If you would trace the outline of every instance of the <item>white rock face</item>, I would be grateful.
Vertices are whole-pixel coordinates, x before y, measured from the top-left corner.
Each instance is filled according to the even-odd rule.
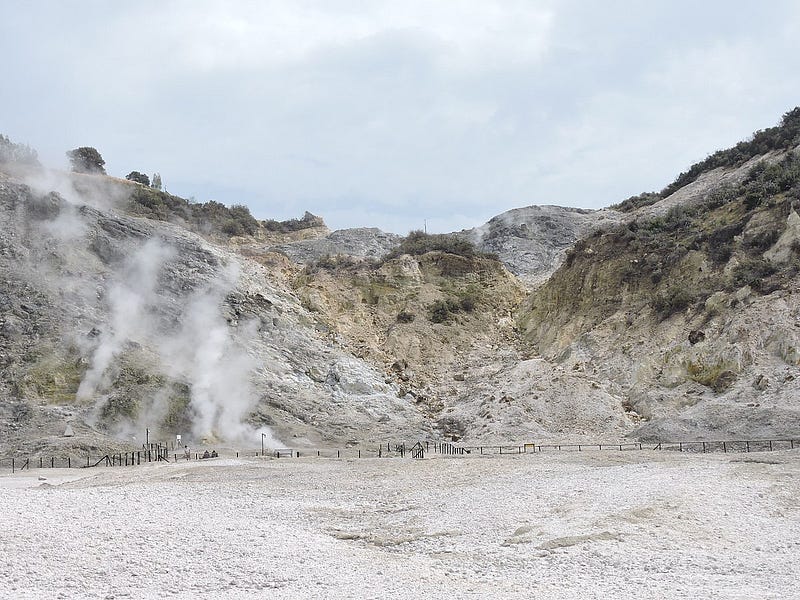
[[[4,362],[0,418],[11,443],[20,443],[34,433],[26,428],[51,418],[43,399],[55,390],[91,424],[126,438],[150,428],[186,403],[186,418],[173,426],[190,426],[189,437],[256,438],[269,428],[276,439],[351,440],[402,434],[419,438],[427,428],[410,399],[399,399],[397,388],[384,382],[383,373],[339,347],[326,330],[269,268],[240,256],[173,225],[123,216],[114,210],[72,203],[57,195],[43,197],[21,184],[0,181],[0,225],[4,231],[0,259],[4,275],[0,288],[5,317],[1,324],[0,350]],[[161,431],[158,435],[174,437],[175,431]],[[28,421],[17,418],[24,406]],[[116,416],[103,425],[103,414]]]
[[[773,264],[782,264],[787,262],[791,259],[794,249],[800,245],[800,216],[793,210],[787,218],[787,226],[784,232],[772,248],[765,252],[764,257]]]
[[[396,234],[384,232],[376,228],[352,228],[354,229],[336,230],[321,238],[297,241],[270,247],[269,249],[283,253],[296,262],[303,263],[311,262],[325,256],[333,256],[342,255],[358,257],[379,259],[397,246],[403,237]]]
[[[0,444],[30,448],[38,437],[57,447],[68,418],[78,433],[68,443],[97,446],[100,430],[129,444],[157,422],[167,437],[255,440],[269,433],[271,445],[339,445],[391,440],[458,438],[472,442],[617,440],[632,435],[652,439],[793,435],[800,426],[800,357],[798,280],[767,296],[747,284],[708,295],[704,315],[656,320],[649,308],[633,311],[622,306],[598,324],[581,314],[560,326],[543,319],[535,325],[544,332],[536,349],[524,343],[518,320],[522,300],[556,272],[575,241],[628,220],[655,217],[681,203],[701,203],[716,186],[746,178],[748,166],[708,173],[661,202],[629,213],[537,206],[510,210],[478,228],[463,232],[480,250],[496,253],[516,278],[495,264],[461,272],[463,256],[400,257],[373,269],[312,273],[300,265],[332,254],[377,259],[396,247],[401,238],[375,229],[346,230],[272,247],[251,239],[226,245],[214,244],[174,224],[125,216],[124,198],[111,183],[76,190],[69,177],[37,182],[33,189],[13,177],[0,177]],[[800,240],[800,216],[791,211],[785,232],[762,256],[774,265],[790,264]],[[777,222],[762,210],[743,233],[767,233]],[[700,250],[694,250],[693,272],[705,272],[713,267]],[[441,302],[453,309],[444,321],[433,322],[430,308]],[[578,297],[591,298],[597,280],[590,277]],[[579,256],[597,254],[590,242]],[[726,270],[742,264],[732,259]]]
[[[482,251],[496,253],[507,268],[529,287],[535,287],[547,279],[563,262],[566,249],[570,247],[579,239],[598,229],[606,228],[622,221],[626,215],[610,209],[591,210],[553,206],[531,206],[511,210],[495,217],[481,227],[461,232]]]

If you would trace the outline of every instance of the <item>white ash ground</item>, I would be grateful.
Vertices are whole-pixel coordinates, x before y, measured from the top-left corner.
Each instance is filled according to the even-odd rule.
[[[698,598],[773,598],[794,596],[800,579],[800,451],[749,454],[689,455],[664,452],[593,452],[459,458],[409,459],[228,459],[135,467],[76,470],[42,470],[0,476],[2,515],[0,598],[365,598],[429,597],[478,598]]]

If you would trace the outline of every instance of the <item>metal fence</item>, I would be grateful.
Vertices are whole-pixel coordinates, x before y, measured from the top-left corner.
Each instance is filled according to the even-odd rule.
[[[376,447],[335,449],[284,448],[264,451],[235,452],[235,456],[268,457],[281,459],[302,458],[360,459],[365,458],[407,458],[421,459],[431,455],[446,457],[470,457],[486,455],[546,454],[556,452],[606,451],[667,451],[691,453],[742,453],[800,449],[800,438],[783,439],[679,441],[675,442],[647,442],[538,444],[534,443],[489,445],[468,445],[439,441],[420,441],[413,444],[385,442]],[[139,450],[107,453],[102,455],[87,453],[84,459],[73,454],[66,456],[17,456],[0,458],[0,469],[14,472],[32,469],[94,467],[125,467],[157,462],[178,462],[211,458],[197,452],[191,453],[171,453],[168,444],[151,444]]]

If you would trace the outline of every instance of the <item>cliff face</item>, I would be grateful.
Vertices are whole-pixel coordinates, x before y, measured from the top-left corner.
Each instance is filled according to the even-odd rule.
[[[357,355],[373,364],[381,364],[389,380],[399,387],[401,396],[412,399],[440,434],[461,438],[472,429],[472,419],[462,423],[448,418],[449,414],[471,390],[465,374],[489,364],[500,364],[505,353],[517,361],[520,351],[512,315],[524,296],[524,288],[497,260],[481,257],[466,257],[440,252],[430,252],[420,256],[403,255],[379,264],[351,263],[306,268],[295,280],[295,288],[305,307],[325,321],[330,331]]]
[[[543,287],[530,296],[519,316],[525,338],[545,357],[566,367],[590,365],[622,398],[629,413],[641,420],[636,435],[654,438],[729,435],[755,436],[794,435],[800,426],[797,381],[800,303],[797,291],[800,268],[800,240],[798,236],[800,197],[800,160],[795,151],[767,154],[736,169],[715,169],[656,204],[629,213],[627,223],[581,240],[569,253],[564,264]]]
[[[4,233],[0,246],[2,321],[0,325],[0,356],[2,363],[0,416],[4,445],[21,448],[61,434],[69,421],[78,435],[69,443],[96,444],[101,431],[126,441],[149,428],[158,435],[181,433],[190,439],[245,438],[256,446],[263,431],[287,443],[376,439],[389,436],[419,437],[429,429],[411,398],[400,398],[399,388],[385,381],[384,374],[333,342],[317,317],[304,309],[298,297],[286,285],[286,263],[252,260],[172,224],[124,215],[118,198],[108,194],[107,181],[98,179],[97,188],[76,190],[70,177],[60,177],[59,185],[32,180],[39,190],[10,177],[0,181],[0,226]],[[45,191],[57,186],[62,193]]]
[[[204,238],[176,222],[130,215],[130,184],[108,179],[37,173],[4,177],[0,185],[0,217],[5,235],[0,250],[4,279],[0,284],[3,312],[0,333],[3,441],[10,447],[30,450],[43,445],[100,446],[109,435],[125,445],[148,429],[161,439],[179,433],[191,439],[244,439],[257,446],[262,432],[276,438],[272,445],[337,444],[385,439],[441,438],[504,441],[551,434],[618,436],[631,428],[618,399],[579,373],[565,373],[529,353],[521,342],[513,316],[528,292],[498,260],[480,255],[460,256],[443,250],[379,261],[374,256],[397,246],[397,239],[372,229],[308,235],[308,227],[284,248],[264,243],[263,233],[224,240],[213,232]],[[68,422],[78,436],[60,438]],[[575,404],[575,390],[581,390],[582,406]]]
[[[795,436],[800,428],[800,157],[800,108],[786,115],[782,124],[692,167],[661,193],[640,195],[602,212],[543,206],[512,210],[473,230],[445,236],[410,235],[406,239],[371,228],[329,232],[320,218],[308,214],[301,220],[257,222],[246,209],[211,202],[199,205],[114,178],[60,174],[33,167],[0,170],[0,449],[30,451],[45,447],[106,448],[111,440],[128,447],[149,428],[155,437],[229,440],[254,447],[264,438],[273,446],[334,445],[431,438],[489,443],[555,440],[610,440],[628,436],[653,439]],[[68,422],[77,436],[61,437]]]
[[[532,206],[510,210],[493,218],[483,226],[461,232],[482,251],[496,254],[512,273],[530,289],[542,284],[562,264],[567,250],[576,242],[594,231],[607,228],[623,220],[624,215],[612,209],[590,210],[552,206]]]

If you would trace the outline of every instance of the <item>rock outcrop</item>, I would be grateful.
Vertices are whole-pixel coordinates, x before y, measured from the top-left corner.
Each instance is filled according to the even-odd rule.
[[[327,329],[268,268],[173,224],[123,215],[113,203],[74,204],[75,199],[93,200],[73,190],[71,203],[58,193],[41,194],[7,177],[0,185],[0,263],[4,275],[0,284],[0,357],[2,361],[0,422],[4,443],[20,447],[41,435],[62,435],[66,418],[77,418],[75,441],[81,443],[80,433],[91,429],[128,439],[149,427],[155,432],[219,438],[253,437],[268,428],[283,443],[344,442],[393,436],[420,437],[430,429],[415,404],[377,369],[332,341]]]
[[[272,445],[313,446],[438,439],[488,443],[584,440],[797,437],[800,423],[800,109],[793,110],[781,124],[691,167],[662,192],[633,197],[608,210],[592,211],[545,206],[516,209],[495,217],[482,227],[445,236],[409,235],[406,239],[371,228],[329,232],[318,216],[283,222],[257,222],[245,208],[209,203],[199,205],[116,178],[59,174],[33,166],[0,169],[0,448],[34,452],[46,448],[129,447],[147,428],[163,438],[178,433],[195,438],[239,439],[242,445],[258,446],[263,433]]]
[[[591,210],[553,206],[532,206],[510,210],[495,217],[481,227],[462,231],[481,251],[495,253],[511,272],[529,287],[536,287],[545,281],[563,262],[566,250],[578,240],[596,230],[607,228],[623,220],[624,215],[611,209]]]

